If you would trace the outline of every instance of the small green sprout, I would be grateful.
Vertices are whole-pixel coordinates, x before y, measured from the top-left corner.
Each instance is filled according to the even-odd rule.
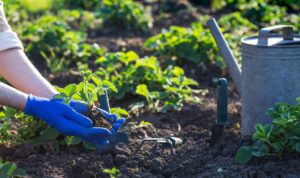
[[[110,169],[112,170],[108,169],[104,169],[103,172],[103,173],[108,174],[109,174],[111,178],[116,178],[120,176],[121,175],[119,170],[115,168]]]
[[[16,165],[7,161],[3,163],[2,157],[0,157],[0,177],[12,178],[15,177],[22,177],[27,176],[27,173],[22,169],[18,169]]]

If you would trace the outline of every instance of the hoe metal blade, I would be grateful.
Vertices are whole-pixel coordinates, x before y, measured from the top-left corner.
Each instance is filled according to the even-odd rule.
[[[113,147],[119,143],[124,143],[128,145],[129,143],[128,135],[126,133],[122,132],[114,132],[109,138],[109,144],[105,145],[96,145],[97,149],[99,154],[101,154],[105,148],[112,147]],[[105,90],[103,95],[98,95],[98,100],[101,106],[101,110],[102,109],[110,113],[110,109],[109,102],[108,98],[107,91]]]
[[[105,148],[112,147],[113,147],[119,143],[125,143],[127,146],[129,143],[128,135],[126,133],[122,132],[117,132],[113,134],[109,137],[109,144],[105,145],[96,145],[97,147],[97,149],[100,156],[101,154]]]

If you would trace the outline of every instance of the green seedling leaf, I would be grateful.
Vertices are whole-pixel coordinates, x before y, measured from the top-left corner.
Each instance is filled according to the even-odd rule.
[[[111,82],[106,80],[103,80],[102,82],[103,88],[110,89],[115,92],[118,92],[118,90],[116,86]]]
[[[181,68],[177,66],[176,65],[172,71],[173,74],[178,77],[179,76],[185,75],[184,74],[184,70]]]
[[[39,144],[48,142],[55,139],[60,135],[58,131],[56,129],[52,128],[49,128],[45,130],[44,131],[41,136],[38,137],[32,140],[32,143],[35,144]]]
[[[103,172],[103,173],[108,174],[109,174],[111,178],[116,178],[120,176],[121,175],[119,170],[115,168],[110,169],[112,170],[108,169],[104,169]]]
[[[128,116],[129,115],[127,111],[123,109],[122,109],[119,107],[115,108],[111,108],[111,113],[119,115],[123,115]]]
[[[235,158],[236,161],[241,164],[245,164],[251,159],[253,155],[252,156],[252,151],[249,147],[245,146],[242,147],[238,150],[236,155]]]
[[[83,144],[86,149],[92,150],[96,150],[97,149],[95,144],[85,141],[83,141]]]
[[[83,76],[83,80],[85,81],[89,81],[90,80],[92,76],[92,72],[89,70],[85,70],[87,71],[81,71],[81,75]]]
[[[148,90],[147,85],[143,84],[139,84],[141,85],[138,85],[136,89],[136,93],[145,97],[148,98],[150,93]]]
[[[61,92],[63,93],[60,93],[53,98],[54,99],[64,99],[68,97],[65,93]]]
[[[77,144],[81,143],[81,139],[78,138],[73,136],[67,136],[66,138],[65,136],[65,141],[68,146],[73,145],[79,145]]]
[[[92,73],[92,77],[91,75],[92,79],[97,86],[102,86],[102,84],[101,80],[97,75],[93,74]]]
[[[27,174],[25,170],[21,169],[16,169],[14,173],[15,176],[23,177],[28,175]]]
[[[71,95],[71,97],[75,94],[77,90],[76,89],[76,85],[75,84],[71,84],[67,86],[64,88],[64,93],[68,96],[70,97]]]
[[[1,167],[1,172],[0,177],[6,177],[11,176],[14,171],[15,171],[16,167],[17,166],[13,164],[8,162],[5,162],[2,168]]]
[[[258,124],[257,123],[255,127],[256,131],[257,131],[263,134],[265,133],[264,130],[263,126],[259,123]]]

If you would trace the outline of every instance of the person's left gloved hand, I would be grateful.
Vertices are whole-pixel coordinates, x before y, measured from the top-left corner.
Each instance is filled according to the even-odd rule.
[[[125,119],[123,118],[118,118],[116,114],[113,114],[109,113],[102,109],[98,108],[95,108],[100,112],[101,112],[105,120],[112,124],[112,128],[111,132],[113,133],[119,130],[121,126],[125,123]],[[72,100],[69,105],[76,111],[83,114],[89,111],[86,103],[81,102]]]

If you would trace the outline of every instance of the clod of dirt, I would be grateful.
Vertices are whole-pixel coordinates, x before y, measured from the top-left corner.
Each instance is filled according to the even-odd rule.
[[[13,155],[15,157],[26,157],[33,154],[37,153],[38,152],[34,149],[34,145],[30,143],[26,143],[22,144],[19,148],[18,147],[15,151]]]
[[[91,110],[89,111],[91,112],[85,113],[84,114],[84,115],[91,119],[93,123],[93,126],[95,127],[99,127],[108,128],[106,129],[110,130],[112,129],[112,125],[106,121],[103,117],[103,115],[96,109],[97,108],[93,106]]]

